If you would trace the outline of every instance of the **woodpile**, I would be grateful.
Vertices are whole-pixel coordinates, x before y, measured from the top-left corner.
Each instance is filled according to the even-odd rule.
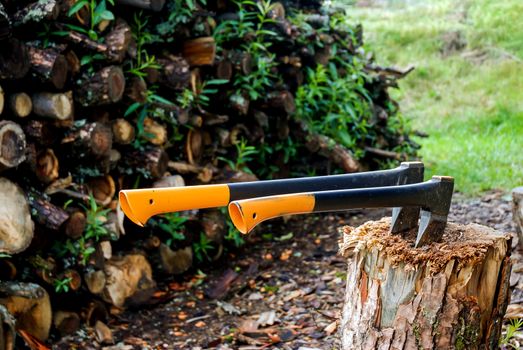
[[[73,0],[21,1],[5,0],[0,5],[0,349],[14,349],[13,317],[17,319],[16,330],[44,342],[53,326],[61,335],[76,331],[81,321],[93,326],[107,320],[107,303],[119,308],[146,301],[155,289],[154,275],[182,274],[196,263],[215,261],[242,242],[221,211],[168,214],[153,219],[142,229],[125,220],[115,195],[122,188],[190,185],[364,170],[414,155],[417,147],[402,123],[396,103],[386,93],[405,72],[378,67],[362,47],[361,28],[348,25],[342,15],[319,13],[319,0],[267,2],[208,0]],[[289,6],[299,6],[307,11],[290,17]]]

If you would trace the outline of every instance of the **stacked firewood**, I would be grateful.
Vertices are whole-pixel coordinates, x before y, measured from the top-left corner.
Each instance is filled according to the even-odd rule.
[[[18,332],[46,340],[52,327],[64,334],[75,330],[83,320],[91,325],[107,317],[107,305],[117,308],[146,301],[155,289],[153,274],[182,274],[197,262],[216,261],[228,250],[242,245],[242,239],[219,210],[171,214],[152,219],[145,229],[127,223],[117,204],[116,193],[122,188],[178,186],[357,171],[373,168],[414,155],[416,147],[403,124],[396,105],[386,90],[409,71],[378,67],[362,48],[361,28],[347,25],[342,15],[320,10],[320,0],[274,2],[231,0],[6,0],[0,3],[0,290],[0,349],[13,349],[15,318]]]

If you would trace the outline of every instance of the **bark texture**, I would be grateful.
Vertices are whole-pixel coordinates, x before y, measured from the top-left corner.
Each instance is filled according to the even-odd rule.
[[[389,235],[390,219],[385,218],[379,221],[366,223],[358,228],[345,227],[341,253],[348,260],[347,286],[340,330],[343,349],[497,349],[503,317],[509,298],[510,256],[510,236],[477,224],[463,225],[448,223],[442,243],[436,243],[420,248],[411,248],[413,240],[405,240],[398,235]]]

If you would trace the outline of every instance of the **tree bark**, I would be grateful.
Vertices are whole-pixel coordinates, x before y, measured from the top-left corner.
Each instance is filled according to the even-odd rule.
[[[0,79],[19,79],[24,77],[28,72],[30,68],[30,63],[28,50],[24,43],[14,38],[12,38],[2,42],[2,50],[0,50]]]
[[[146,171],[155,179],[163,177],[167,169],[167,166],[169,159],[167,154],[162,148],[150,146],[152,147],[147,147],[142,151],[137,151],[129,152],[124,158],[124,166],[131,169],[142,169]]]
[[[39,116],[64,121],[71,118],[73,111],[73,103],[67,94],[63,93],[40,92],[32,95],[33,109],[34,113]]]
[[[132,34],[130,26],[122,19],[117,19],[114,27],[105,37],[105,44],[108,46],[107,55],[113,62],[122,62],[125,57],[127,51],[132,38]]]
[[[68,69],[68,64],[66,58],[54,49],[41,49],[31,46],[28,48],[32,72],[33,71],[43,83],[49,82],[57,89],[62,89],[67,81]]]
[[[52,322],[52,311],[49,296],[45,289],[34,283],[12,282],[2,282],[0,285],[0,304],[5,306],[9,313],[16,318],[16,326],[18,330],[23,330],[35,337],[41,341],[47,340]]]
[[[516,227],[516,231],[518,235],[518,243],[521,249],[523,246],[523,187],[517,187],[512,190],[512,194],[513,204],[512,209],[513,219]]]
[[[100,158],[108,156],[112,147],[112,129],[101,123],[95,122],[86,124],[63,141],[63,143],[73,141],[73,148],[79,153],[84,155],[91,155],[97,158]]]
[[[8,101],[10,109],[16,117],[24,118],[31,114],[33,107],[32,101],[30,96],[23,92],[19,92],[21,93],[16,93],[9,96],[9,100]]]
[[[121,4],[127,5],[140,8],[151,10],[156,12],[161,11],[165,3],[165,0],[116,0],[116,3]]]
[[[26,159],[26,141],[24,132],[19,125],[13,122],[4,120],[0,122],[0,171],[18,166],[20,164]]]
[[[69,219],[69,215],[66,211],[59,207],[40,197],[36,194],[32,194],[30,197],[30,202],[31,208],[34,213],[33,217],[35,222],[51,230],[55,231],[59,231],[64,223]]]
[[[55,0],[48,0],[46,1],[37,1],[32,3],[15,13],[12,17],[12,22],[14,27],[24,25],[30,23],[37,23],[46,20],[56,20],[60,12],[59,6]]]
[[[106,105],[120,101],[125,90],[125,81],[122,69],[117,66],[108,66],[95,73],[92,77],[87,77],[82,79],[76,90],[75,100],[84,107]]]
[[[398,235],[390,235],[390,218],[385,218],[379,221],[367,223],[357,228],[345,227],[340,253],[348,260],[347,285],[340,329],[343,349],[497,349],[504,315],[509,300],[510,258],[510,236],[477,224],[463,225],[448,223],[442,243],[436,243],[420,248],[413,248],[414,235],[406,241]]]

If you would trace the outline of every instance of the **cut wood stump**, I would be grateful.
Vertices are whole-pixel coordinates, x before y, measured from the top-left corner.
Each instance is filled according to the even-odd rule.
[[[345,227],[340,252],[348,261],[347,286],[340,330],[341,334],[342,349],[497,349],[504,314],[509,300],[510,258],[511,236],[477,224],[461,225],[448,223],[441,243],[437,243],[413,249],[414,233],[411,238],[404,239],[398,235],[390,235],[390,219],[384,218],[379,221],[368,222],[357,228]]]

